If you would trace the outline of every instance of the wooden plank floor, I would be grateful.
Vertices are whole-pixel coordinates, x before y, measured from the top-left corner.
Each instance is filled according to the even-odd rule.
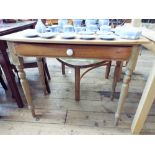
[[[42,86],[39,80],[38,69],[26,69],[27,77],[29,81],[31,86],[31,90],[33,97],[33,103],[36,107],[36,112],[42,115],[41,119],[37,121],[32,118],[30,112],[25,105],[25,109],[18,109],[15,102],[11,97],[10,91],[6,92],[0,87],[0,134],[131,134],[130,129],[131,124],[146,81],[155,56],[144,49],[138,59],[138,64],[132,78],[131,84],[129,89],[129,93],[119,125],[116,128],[114,125],[114,115],[116,110],[119,94],[121,88],[122,80],[118,83],[116,91],[116,99],[112,102],[109,98],[111,89],[111,85],[113,73],[113,66],[108,80],[104,78],[105,70],[103,66],[90,72],[82,79],[81,84],[81,101],[77,103],[74,99],[74,72],[71,68],[66,68],[66,76],[62,76],[60,63],[55,60],[51,58],[47,59],[50,72],[52,79],[50,82],[51,94],[47,96],[43,96]],[[155,105],[153,105],[146,123],[141,134],[155,134]],[[26,103],[25,99],[22,92],[21,86],[19,84],[19,88],[24,101]]]

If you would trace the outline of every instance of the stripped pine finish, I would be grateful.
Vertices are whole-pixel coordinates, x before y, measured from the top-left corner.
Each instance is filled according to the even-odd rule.
[[[76,40],[71,40],[61,39],[60,35],[59,35],[53,40],[42,39],[38,40],[29,38],[25,38],[23,41],[23,37],[22,33],[28,32],[30,30],[25,30],[25,32],[21,31],[21,32],[15,34],[15,36],[11,34],[0,38],[2,40],[6,40],[8,45],[8,48],[14,50],[13,52],[15,57],[17,57],[17,61],[12,63],[16,64],[17,70],[18,68],[19,78],[21,79],[21,83],[28,106],[31,111],[33,117],[37,119],[40,117],[35,112],[35,107],[33,103],[29,84],[23,67],[19,60],[19,57],[24,57],[25,55],[30,57],[35,56],[35,57],[39,56],[46,57],[64,57],[63,53],[59,53],[58,51],[55,55],[55,47],[59,52],[61,48],[62,49],[66,51],[65,57],[76,58],[91,58],[106,59],[116,61],[127,61],[127,65],[119,99],[118,104],[117,110],[115,116],[115,124],[118,124],[121,112],[122,112],[124,103],[127,96],[128,95],[129,85],[133,71],[135,68],[137,61],[139,50],[140,45],[143,44],[150,42],[145,38],[143,36],[136,40],[129,40],[117,38],[113,41],[102,41],[97,39],[97,37],[95,41],[86,40],[88,41],[80,40],[77,35]],[[25,49],[31,46],[32,44],[33,49],[30,54],[26,52],[25,54],[21,51],[25,51]],[[76,90],[77,97],[76,100],[78,100],[78,94]],[[113,85],[113,90],[114,92],[115,85]],[[95,49],[97,53],[97,56],[95,55]],[[124,53],[128,54],[125,57]],[[91,48],[94,49],[92,53]],[[76,76],[79,72],[79,70],[75,76],[75,78]],[[122,53],[120,53],[120,49],[121,49]],[[52,44],[53,46],[54,48],[52,48]],[[20,45],[20,49],[18,48]],[[70,46],[72,47],[70,50]],[[74,53],[74,49],[75,47],[75,51]],[[115,50],[115,54],[113,53]],[[78,87],[75,88],[79,88],[79,85]],[[111,95],[114,96],[114,94]],[[39,45],[44,45],[42,46]],[[40,50],[41,47],[41,52]],[[81,51],[86,51],[84,52]]]
[[[122,81],[118,82],[114,101],[110,100],[110,95],[111,88],[112,78],[114,67],[112,67],[109,79],[104,79],[105,67],[101,67],[92,71],[85,76],[81,81],[81,99],[78,103],[74,99],[74,71],[71,69],[66,67],[66,76],[62,76],[61,71],[61,64],[54,59],[51,58],[47,60],[52,79],[50,80],[51,93],[50,95],[44,96],[42,92],[42,86],[39,80],[39,75],[37,69],[27,69],[26,72],[32,94],[33,100],[33,104],[35,105],[37,113],[42,115],[41,119],[37,121],[33,118],[30,111],[26,107],[26,105],[24,109],[18,109],[14,101],[11,97],[10,91],[5,92],[0,85],[0,127],[0,134],[90,134],[131,134],[131,124],[144,88],[151,67],[152,67],[155,56],[145,50],[144,49],[138,60],[138,64],[132,77],[131,84],[130,84],[128,97],[125,104],[124,111],[121,116],[121,119],[118,126],[114,126],[114,119],[118,101],[119,93],[121,89]],[[141,134],[155,134],[155,106],[153,105],[150,112]],[[26,104],[26,100],[24,97],[21,86],[19,85],[20,92],[23,99]],[[123,74],[125,69],[123,68]]]

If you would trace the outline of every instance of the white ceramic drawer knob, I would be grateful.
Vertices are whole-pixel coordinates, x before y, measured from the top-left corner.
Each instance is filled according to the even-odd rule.
[[[72,56],[73,54],[73,50],[71,49],[67,49],[66,53],[68,56]]]

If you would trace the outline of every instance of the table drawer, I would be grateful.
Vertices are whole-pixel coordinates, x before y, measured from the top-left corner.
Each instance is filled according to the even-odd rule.
[[[62,44],[38,44],[34,43],[30,44],[24,43],[15,43],[15,48],[18,55],[27,56],[34,56],[61,57],[81,58],[92,58],[107,59],[126,60],[130,57],[132,47],[128,46],[119,46],[101,45],[84,45]],[[72,53],[69,55],[67,52],[68,48],[72,50]]]

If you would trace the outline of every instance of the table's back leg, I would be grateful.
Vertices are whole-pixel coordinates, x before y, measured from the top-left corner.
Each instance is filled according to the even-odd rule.
[[[117,125],[119,120],[120,114],[122,110],[126,98],[128,93],[129,85],[133,71],[135,68],[137,61],[139,53],[140,48],[138,47],[140,46],[135,46],[137,45],[133,46],[130,58],[127,65],[123,81],[123,84],[121,90],[120,96],[119,98],[117,110],[115,114],[115,125]]]

